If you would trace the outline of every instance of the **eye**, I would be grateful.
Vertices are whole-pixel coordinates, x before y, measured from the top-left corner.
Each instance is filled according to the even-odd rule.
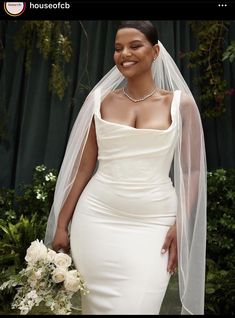
[[[117,48],[116,46],[115,50],[116,52],[120,52],[121,50],[121,48]]]
[[[132,47],[130,48],[135,50],[141,47],[140,45],[134,45],[136,46],[130,46]]]

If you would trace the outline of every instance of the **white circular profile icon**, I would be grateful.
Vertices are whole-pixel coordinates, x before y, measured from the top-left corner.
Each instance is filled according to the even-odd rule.
[[[7,14],[11,16],[17,16],[22,15],[26,8],[26,2],[4,2],[4,9]]]

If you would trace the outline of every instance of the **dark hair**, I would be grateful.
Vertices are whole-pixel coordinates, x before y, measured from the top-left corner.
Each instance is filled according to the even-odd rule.
[[[133,28],[138,30],[145,35],[149,42],[153,45],[154,45],[158,43],[158,34],[157,30],[153,24],[149,21],[145,21],[137,20],[136,21],[132,20],[130,21],[122,21],[120,25],[118,27],[117,32],[119,29],[128,28]]]

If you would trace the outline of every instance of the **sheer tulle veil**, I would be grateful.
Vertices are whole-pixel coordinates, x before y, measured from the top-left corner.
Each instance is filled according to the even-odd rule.
[[[172,177],[178,198],[177,221],[178,263],[178,271],[179,293],[182,306],[181,314],[204,314],[205,265],[206,237],[206,157],[203,132],[199,110],[189,88],[175,63],[162,44],[159,41],[160,52],[156,60],[152,66],[152,72],[157,86],[170,91],[181,90],[181,100],[178,115],[178,140],[174,154],[173,171]],[[79,165],[88,134],[95,108],[99,106],[104,97],[111,91],[125,85],[125,79],[115,65],[99,82],[90,92],[80,110],[70,135],[65,154],[59,174],[54,195],[54,201],[49,215],[45,238],[45,244],[50,246],[55,232],[58,215],[71,188],[75,178]]]

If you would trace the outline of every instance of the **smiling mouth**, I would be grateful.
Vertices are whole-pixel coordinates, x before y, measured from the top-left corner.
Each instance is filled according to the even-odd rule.
[[[122,62],[121,65],[125,68],[135,65],[137,62],[133,61],[128,61],[130,62]]]

